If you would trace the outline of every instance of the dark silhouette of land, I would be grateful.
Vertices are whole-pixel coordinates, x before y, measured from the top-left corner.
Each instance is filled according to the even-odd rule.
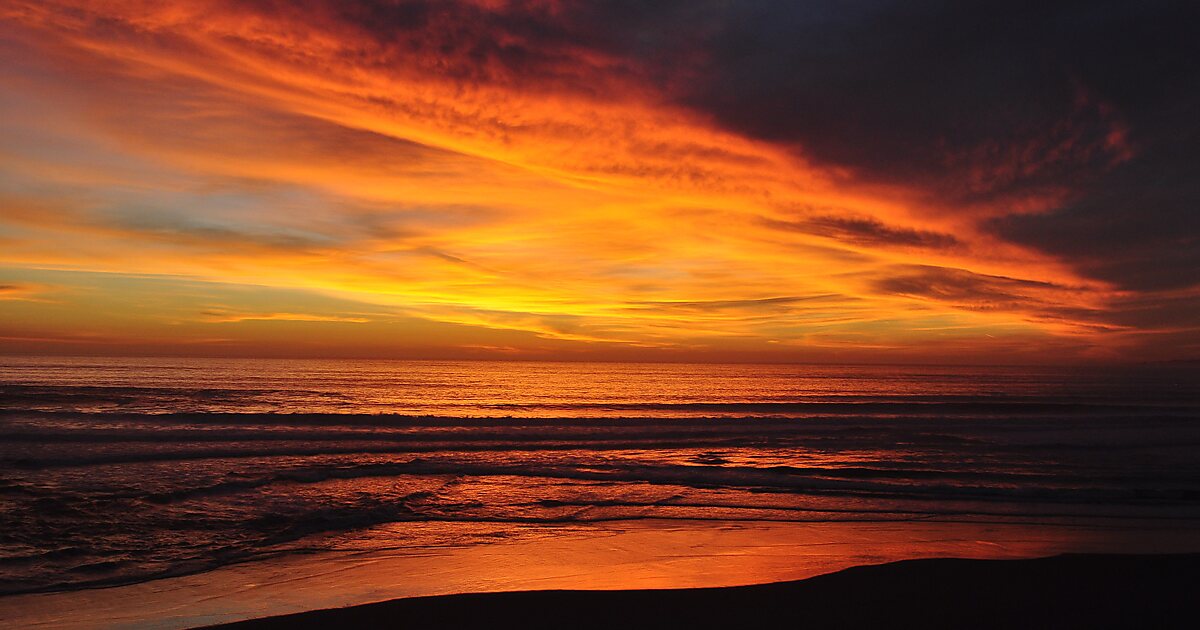
[[[916,560],[853,568],[801,581],[731,588],[617,591],[545,591],[465,594],[414,598],[233,623],[221,627],[248,630],[283,628],[717,628],[751,628],[757,626],[867,628],[1200,628],[1200,554],[1165,555],[1069,555],[1027,560],[971,560],[949,559]]]

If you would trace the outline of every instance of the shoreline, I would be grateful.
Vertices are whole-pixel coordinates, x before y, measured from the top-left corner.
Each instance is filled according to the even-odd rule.
[[[1200,536],[1195,522],[1180,522],[1167,527],[1144,524],[1128,528],[1073,526],[1047,528],[1044,524],[1015,524],[908,521],[884,523],[651,522],[633,521],[574,527],[529,527],[515,538],[466,546],[409,548],[399,544],[414,527],[441,527],[445,524],[400,523],[376,528],[355,547],[329,552],[291,554],[267,560],[230,565],[212,571],[109,588],[0,597],[0,619],[13,628],[188,628],[406,598],[472,593],[557,590],[618,591],[727,587],[797,581],[853,567],[922,558],[1033,558],[1065,553],[1120,554],[1200,553]],[[388,550],[375,548],[389,538],[397,544]]]
[[[1067,554],[1035,559],[921,559],[855,567],[802,580],[747,586],[661,590],[555,590],[462,594],[398,599],[344,608],[319,610],[209,627],[231,630],[272,630],[278,628],[371,627],[392,624],[408,628],[460,627],[589,628],[737,627],[755,619],[789,619],[811,627],[963,627],[986,628],[1033,627],[1062,628],[1193,627],[1199,605],[1195,598],[1195,585],[1200,583],[1200,553],[1184,554]]]

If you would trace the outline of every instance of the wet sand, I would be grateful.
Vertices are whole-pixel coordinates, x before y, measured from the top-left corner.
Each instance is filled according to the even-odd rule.
[[[0,628],[186,628],[408,598],[459,594],[569,589],[620,591],[744,586],[801,580],[853,567],[917,558],[1032,558],[1067,553],[1117,553],[1152,554],[1200,551],[1200,526],[1190,521],[1166,523],[1118,521],[1088,525],[1008,524],[928,521],[788,523],[647,520],[570,527],[527,526],[515,537],[466,547],[405,547],[404,537],[419,527],[446,527],[445,523],[400,523],[364,531],[363,550],[294,554],[226,566],[213,571],[106,588],[0,597]],[[570,623],[610,604],[581,603]],[[799,621],[812,612],[804,605],[787,614]],[[652,598],[643,603],[614,603],[618,608],[654,606]],[[526,611],[531,623],[541,619],[536,611]]]
[[[241,622],[221,627],[242,630],[266,630],[278,628],[379,627],[428,628],[479,627],[502,628],[732,628],[784,621],[788,626],[862,628],[1195,628],[1200,607],[1200,554],[1183,555],[1070,555],[1024,560],[925,559],[854,568],[801,581],[742,587],[664,590],[605,591],[546,591],[466,594],[416,598]]]

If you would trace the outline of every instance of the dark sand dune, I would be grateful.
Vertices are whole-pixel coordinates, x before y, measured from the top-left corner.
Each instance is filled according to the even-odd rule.
[[[415,598],[240,622],[222,627],[243,629],[294,628],[649,628],[750,627],[783,623],[783,627],[1098,628],[1200,628],[1200,554],[1171,555],[1070,555],[1028,560],[917,560],[854,568],[801,581],[732,588],[623,591],[551,591],[471,594]]]

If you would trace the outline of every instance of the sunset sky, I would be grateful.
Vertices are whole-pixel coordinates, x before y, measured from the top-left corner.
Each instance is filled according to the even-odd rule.
[[[17,353],[438,358],[632,359],[718,361],[1042,362],[1171,360],[1200,358],[1200,71],[1195,9],[1188,2],[682,2],[227,0],[0,0],[0,351]]]

